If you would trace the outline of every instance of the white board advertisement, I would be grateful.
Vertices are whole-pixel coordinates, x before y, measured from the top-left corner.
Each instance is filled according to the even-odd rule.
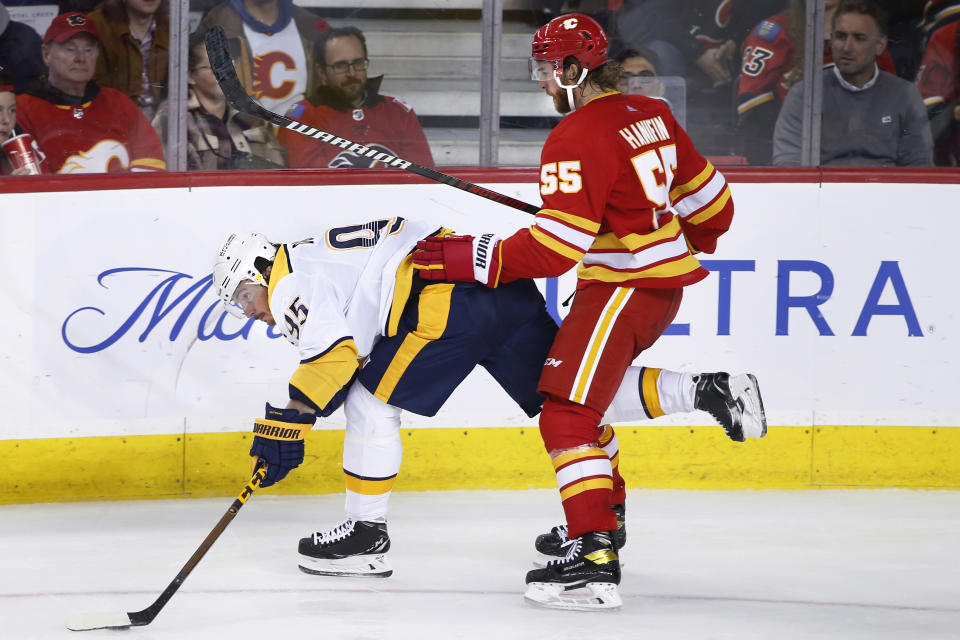
[[[466,234],[493,230],[505,235],[531,222],[530,216],[442,185],[366,185],[362,186],[206,187],[0,195],[0,229],[7,271],[2,283],[6,328],[0,341],[0,391],[11,417],[0,424],[0,439],[225,431],[245,431],[267,401],[282,405],[298,353],[278,332],[252,320],[245,323],[224,314],[210,288],[209,268],[220,244],[231,231],[256,230],[279,242],[292,242],[334,226],[396,216],[426,219]],[[950,394],[958,359],[959,305],[948,260],[947,239],[960,236],[960,220],[950,206],[960,200],[960,185],[922,185],[924,206],[918,207],[917,184],[732,184],[736,210],[734,224],[713,255],[700,256],[712,275],[687,290],[678,316],[665,336],[637,363],[678,370],[752,372],[758,376],[771,425],[851,425],[958,426],[960,418]],[[470,376],[436,418],[404,417],[409,427],[533,425],[481,369]],[[574,276],[539,282],[552,313],[562,319]],[[490,184],[491,188],[529,202],[540,202],[535,184]],[[703,423],[702,418],[678,415],[659,424]],[[317,428],[342,428],[341,411]]]

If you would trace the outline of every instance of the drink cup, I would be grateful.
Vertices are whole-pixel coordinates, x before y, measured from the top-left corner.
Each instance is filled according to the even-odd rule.
[[[0,146],[9,158],[12,165],[15,169],[26,167],[30,174],[37,175],[41,174],[40,165],[41,160],[38,155],[37,150],[32,137],[30,134],[25,133],[9,139],[1,144]]]

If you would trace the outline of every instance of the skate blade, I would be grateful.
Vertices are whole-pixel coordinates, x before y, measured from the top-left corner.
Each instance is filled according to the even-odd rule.
[[[617,609],[622,606],[622,599],[617,585],[613,583],[589,583],[583,587],[574,591],[565,591],[562,584],[554,583],[535,582],[529,584],[524,595],[525,601],[535,605],[547,608],[565,610],[592,611]]]
[[[767,433],[767,423],[757,380],[753,374],[745,374],[730,377],[729,382],[732,395],[743,402],[743,408],[741,417],[743,434],[745,438],[761,438]]]
[[[298,566],[301,571],[314,575],[341,577],[368,577],[385,578],[391,576],[393,572],[392,567],[384,554],[377,554],[356,556],[340,559],[319,559],[300,554],[299,557]]]

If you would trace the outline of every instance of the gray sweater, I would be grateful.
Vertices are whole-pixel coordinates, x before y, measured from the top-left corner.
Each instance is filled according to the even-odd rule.
[[[933,142],[925,108],[917,88],[913,84],[881,70],[863,90],[852,90],[850,85],[842,81],[835,67],[824,69],[823,78],[824,88],[821,131],[821,165],[929,166],[933,164],[932,152]],[[797,84],[789,90],[777,120],[774,132],[773,164],[799,166],[801,157],[802,113],[803,96],[802,85]]]

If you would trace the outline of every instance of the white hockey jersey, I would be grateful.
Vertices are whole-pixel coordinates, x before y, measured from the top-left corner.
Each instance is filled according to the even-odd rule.
[[[409,255],[418,241],[440,230],[435,225],[397,217],[329,229],[320,236],[281,246],[275,259],[268,288],[270,308],[279,329],[287,339],[299,349],[301,364],[290,380],[290,397],[302,401],[324,413],[336,409],[329,406],[350,382],[358,369],[358,359],[367,356],[380,336],[393,335],[411,288],[413,269]]]

